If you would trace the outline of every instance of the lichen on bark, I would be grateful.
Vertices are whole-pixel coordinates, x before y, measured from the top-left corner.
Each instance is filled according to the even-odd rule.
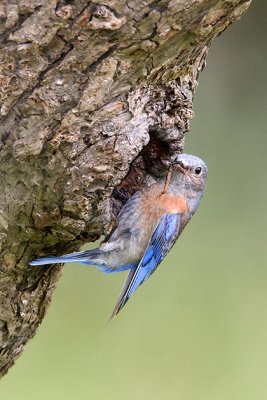
[[[22,350],[27,340],[33,336],[45,313],[60,272],[60,267],[30,268],[28,262],[33,256],[69,252],[78,249],[83,242],[96,239],[107,230],[126,198],[164,172],[173,154],[182,150],[193,112],[192,106],[199,73],[205,65],[207,52],[212,40],[245,12],[249,5],[249,0],[127,0],[93,1],[75,0],[71,2],[60,0],[8,0],[0,2],[0,180],[1,184],[0,201],[0,376],[5,374]]]

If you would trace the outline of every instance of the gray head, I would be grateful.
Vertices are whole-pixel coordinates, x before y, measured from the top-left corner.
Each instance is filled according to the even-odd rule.
[[[188,199],[194,199],[199,201],[202,196],[206,183],[207,179],[208,171],[206,164],[199,158],[193,155],[185,154],[180,154],[176,156],[173,162],[173,170],[171,182],[172,189],[175,191],[177,190],[184,193]]]

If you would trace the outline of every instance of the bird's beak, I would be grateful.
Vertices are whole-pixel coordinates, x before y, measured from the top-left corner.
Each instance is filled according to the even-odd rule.
[[[186,174],[187,170],[186,168],[181,161],[174,161],[173,163],[173,167],[178,170],[183,174]]]

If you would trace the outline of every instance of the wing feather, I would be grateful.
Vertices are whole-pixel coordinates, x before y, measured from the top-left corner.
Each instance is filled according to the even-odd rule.
[[[161,218],[156,228],[153,233],[147,248],[141,260],[129,273],[125,282],[117,303],[112,313],[111,318],[118,314],[131,296],[140,285],[153,273],[172,246],[179,235],[180,223],[181,218],[179,214],[164,214]]]

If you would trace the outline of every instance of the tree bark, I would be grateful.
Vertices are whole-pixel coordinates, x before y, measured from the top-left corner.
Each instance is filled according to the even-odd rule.
[[[192,103],[199,73],[203,68],[211,41],[245,12],[249,5],[250,0],[102,0],[100,5],[97,1],[73,0],[7,0],[0,4],[0,114],[1,120],[0,161],[0,241],[1,251],[0,274],[0,376],[4,375],[23,349],[25,344],[35,333],[46,311],[62,267],[29,267],[28,263],[33,257],[51,254],[59,254],[78,250],[82,243],[94,240],[106,232],[122,205],[136,190],[164,173],[173,154],[182,151],[192,112]]]

